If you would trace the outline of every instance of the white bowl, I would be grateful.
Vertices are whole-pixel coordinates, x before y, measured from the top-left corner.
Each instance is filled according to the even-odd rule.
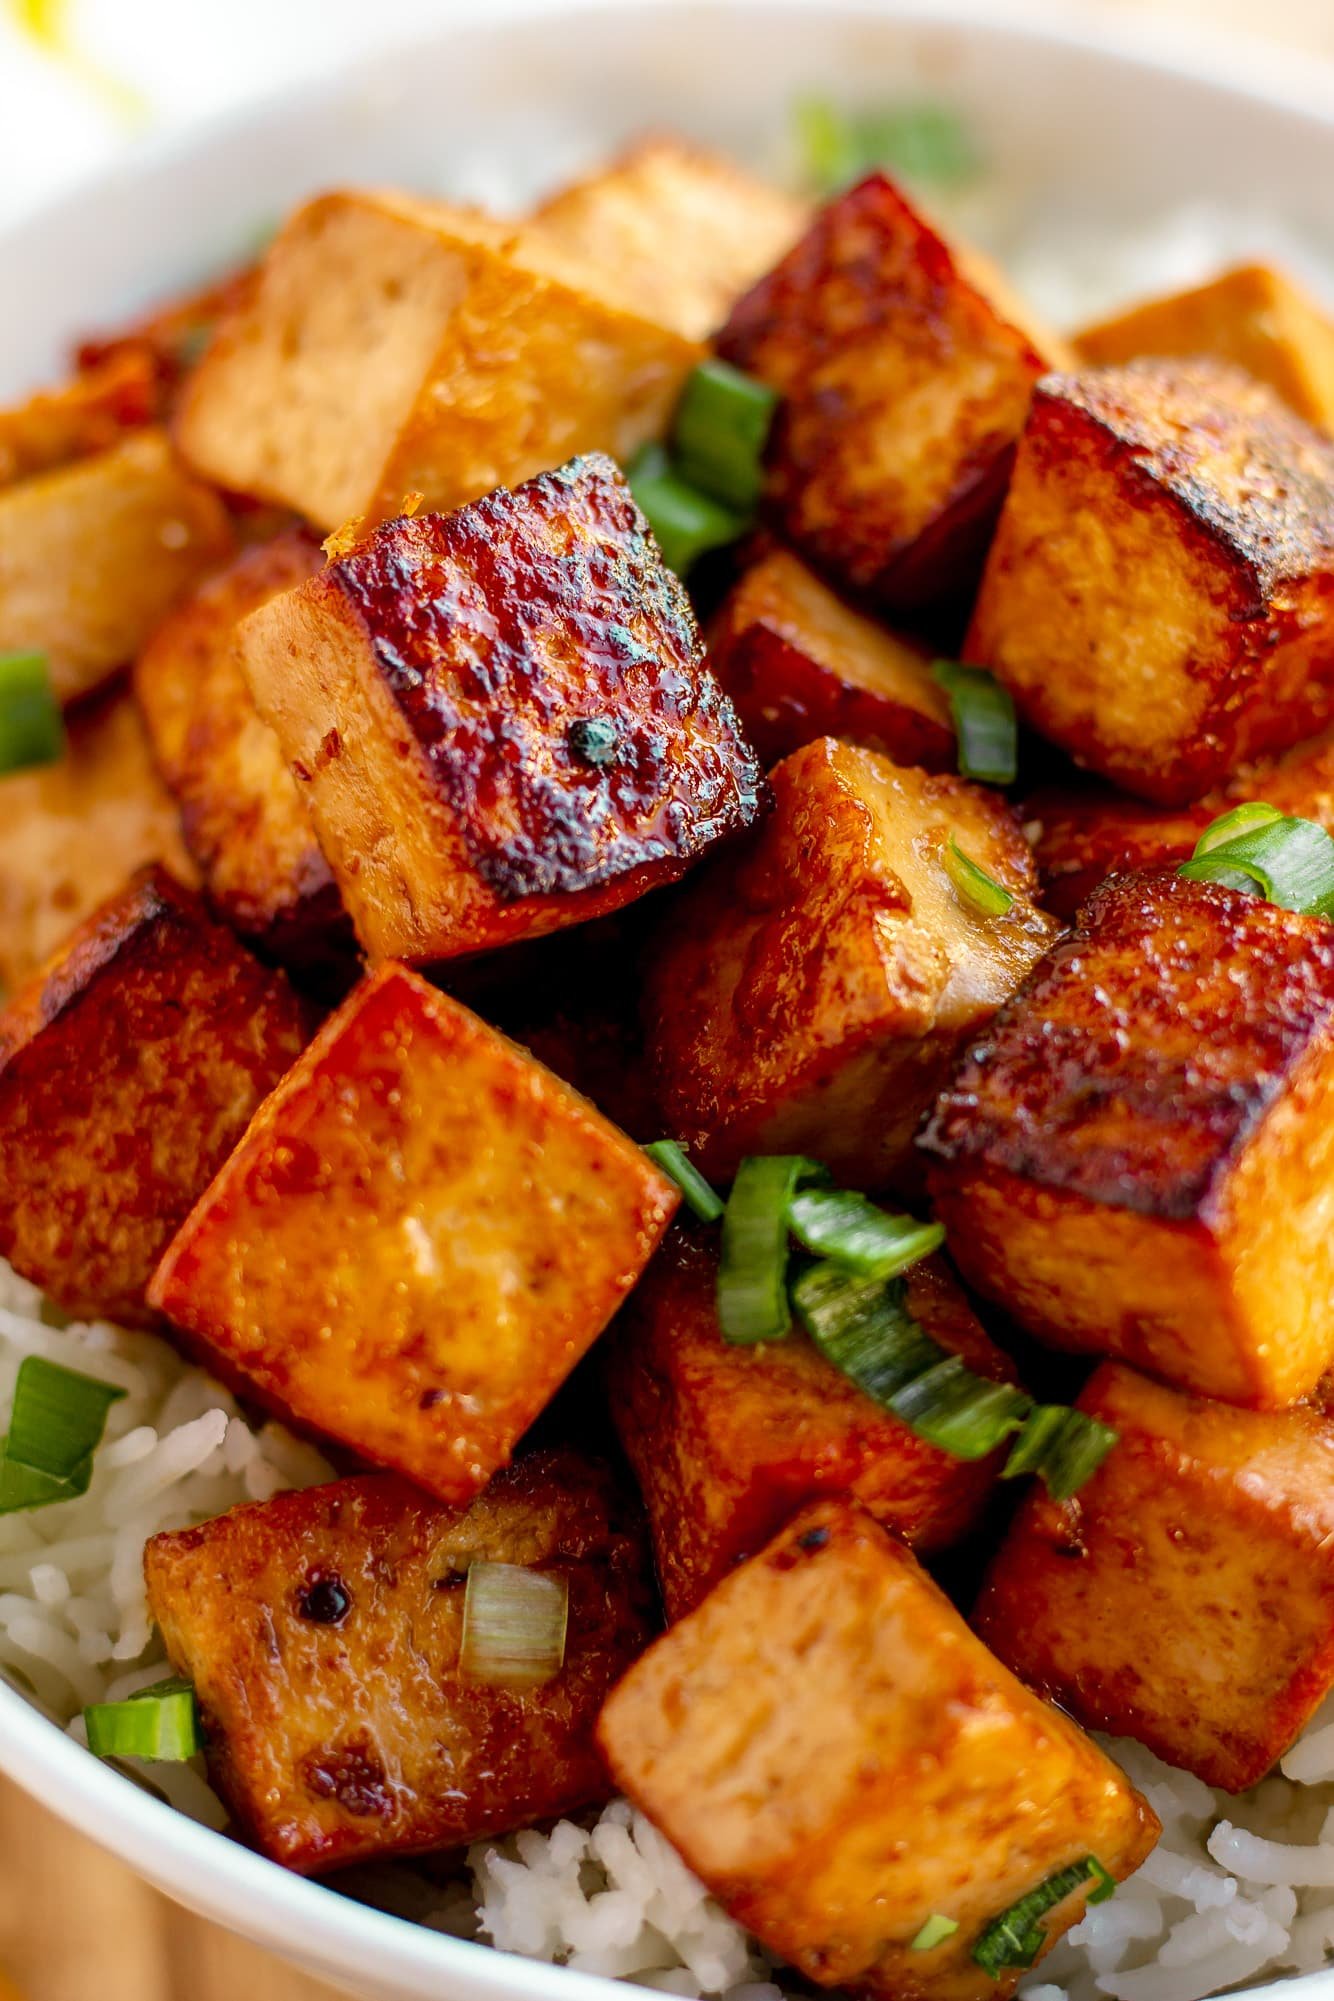
[[[1197,32],[1149,36],[1008,9],[1007,23],[968,1],[654,0],[639,6],[565,7],[534,0],[453,0],[452,23],[431,41],[152,148],[0,238],[6,312],[0,327],[0,395],[16,391],[56,365],[64,342],[203,268],[305,192],[330,182],[390,181],[484,197],[504,187],[522,196],[645,125],[673,125],[745,156],[771,153],[792,96],[811,89],[853,100],[917,88],[947,95],[968,116],[1016,199],[1061,224],[1141,216],[1194,200],[1270,209],[1334,260],[1334,86],[1329,69],[1255,49],[1202,44]],[[178,1901],[335,1983],[385,2001],[624,2001],[624,1987],[453,1940],[352,1902],[184,1819],[99,1763],[0,1685],[0,1769]],[[1284,1984],[1291,2001],[1334,1992],[1334,1972]]]

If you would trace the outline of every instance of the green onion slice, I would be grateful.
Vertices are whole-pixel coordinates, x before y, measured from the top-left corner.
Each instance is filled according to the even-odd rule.
[[[1007,1460],[1001,1477],[1008,1479],[1031,1473],[1039,1474],[1054,1500],[1061,1501],[1071,1498],[1099,1468],[1120,1437],[1114,1429],[1080,1411],[1061,1406],[1040,1405],[1033,1408]]]
[[[807,176],[821,193],[834,195],[879,167],[922,184],[958,185],[978,172],[979,155],[965,125],[951,108],[931,99],[907,99],[857,114],[843,111],[826,99],[813,97],[800,100],[793,109],[796,134]]]
[[[56,761],[64,754],[65,741],[62,713],[51,683],[47,658],[39,652],[0,653],[0,774]]]
[[[1215,840],[1219,822],[1204,830],[1192,859],[1181,865],[1178,874],[1189,880],[1216,882],[1258,894],[1279,907],[1307,915],[1334,916],[1334,838],[1317,822],[1274,815],[1264,819],[1254,818],[1243,830]],[[1235,813],[1223,817],[1235,821]]]
[[[961,775],[998,785],[1012,784],[1017,774],[1018,737],[1015,707],[1007,690],[990,674],[981,669],[945,660],[936,660],[932,667],[933,677],[949,696],[958,745],[958,767]]]
[[[681,477],[673,468],[662,446],[646,446],[626,471],[629,486],[656,539],[667,567],[683,578],[702,555],[735,542],[748,526],[748,517],[722,505]]]
[[[942,1225],[922,1222],[907,1215],[890,1215],[873,1204],[862,1194],[826,1188],[814,1188],[795,1193],[789,1206],[789,1225],[798,1242],[816,1255],[866,1277],[885,1279],[898,1275],[914,1263],[938,1249],[946,1236]]]
[[[945,1352],[908,1312],[903,1284],[859,1279],[827,1261],[808,1267],[792,1286],[792,1300],[804,1329],[822,1354],[878,1403],[888,1408],[894,1395],[944,1357]]]
[[[194,1691],[189,1681],[169,1677],[121,1701],[88,1706],[83,1712],[90,1750],[99,1757],[130,1757],[163,1762],[179,1762],[190,1758],[203,1748]]]
[[[959,1929],[958,1922],[940,1914],[931,1914],[909,1944],[909,1951],[927,1951],[933,1949],[957,1933]]]
[[[32,1510],[85,1494],[91,1482],[93,1454],[102,1437],[109,1408],[127,1393],[122,1389],[68,1369],[37,1356],[27,1356],[19,1367],[8,1434],[0,1450],[0,1514]]]
[[[941,853],[944,867],[959,897],[981,915],[993,918],[1006,916],[1015,899],[1007,889],[988,874],[960,848],[952,835]]]
[[[1088,1902],[1101,1902],[1114,1893],[1116,1885],[1109,1872],[1091,1855],[1048,1877],[1040,1886],[1008,1908],[984,1930],[973,1948],[972,1959],[995,1979],[1006,1969],[1031,1967],[1045,1943],[1045,1934],[1038,1920],[1090,1881],[1096,1886],[1089,1894]]]
[[[684,1149],[677,1141],[663,1140],[649,1143],[642,1149],[668,1177],[676,1183],[688,1208],[701,1220],[707,1222],[717,1221],[724,1213],[724,1203],[712,1187],[688,1159]]]
[[[1210,822],[1198,839],[1193,852],[1195,859],[1239,835],[1280,820],[1284,817],[1277,809],[1263,802],[1245,802]]]
[[[726,507],[748,514],[755,507],[763,486],[763,458],[778,400],[776,390],[715,357],[697,366],[687,381],[675,417],[671,443],[679,477]]]
[[[915,1433],[955,1457],[969,1462],[987,1456],[1008,1436],[1021,1428],[1032,1402],[1016,1385],[980,1378],[955,1354],[943,1354],[940,1361],[894,1394],[888,1405]]]
[[[464,1601],[459,1669],[462,1680],[519,1692],[547,1684],[559,1674],[564,1663],[568,1614],[567,1578],[512,1564],[478,1560],[469,1566]]]
[[[717,1301],[721,1331],[728,1342],[743,1345],[785,1338],[791,1325],[787,1288],[789,1245],[789,1209],[798,1188],[827,1180],[826,1170],[818,1163],[796,1154],[749,1157],[740,1163],[723,1215]]]

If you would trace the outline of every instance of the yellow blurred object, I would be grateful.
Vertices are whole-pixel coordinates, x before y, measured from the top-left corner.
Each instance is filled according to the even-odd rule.
[[[85,54],[76,43],[69,26],[70,0],[4,0],[21,31],[48,56],[65,67],[125,123],[136,125],[144,121],[149,111],[145,100],[138,91]],[[9,2001],[1,1988],[0,2001]]]

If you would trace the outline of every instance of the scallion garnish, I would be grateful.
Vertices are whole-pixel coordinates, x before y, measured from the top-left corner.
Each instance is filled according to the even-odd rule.
[[[568,1589],[566,1577],[507,1563],[477,1560],[468,1567],[458,1671],[463,1680],[518,1692],[544,1685],[559,1675],[564,1662],[568,1611]]]
[[[960,848],[952,835],[941,852],[944,867],[959,897],[980,914],[992,918],[1005,916],[1012,906],[1014,899],[1011,893],[985,871]]]
[[[813,1253],[862,1276],[884,1279],[893,1277],[940,1247],[946,1234],[942,1225],[923,1223],[908,1215],[889,1215],[858,1193],[828,1188],[812,1188],[795,1193],[789,1205],[789,1225],[798,1242]]]
[[[1201,857],[1226,842],[1240,835],[1280,820],[1284,817],[1277,809],[1263,802],[1244,803],[1213,820],[1200,835],[1193,851],[1194,857]]]
[[[1334,840],[1320,824],[1309,820],[1284,816],[1259,801],[1234,809],[1209,825],[1200,836],[1191,859],[1180,866],[1177,873],[1186,879],[1216,883],[1263,898],[1276,905],[1301,914],[1334,917]]]
[[[1031,1967],[1045,1943],[1045,1934],[1038,1920],[1090,1881],[1096,1886],[1088,1895],[1088,1903],[1101,1902],[1114,1893],[1116,1885],[1109,1872],[1091,1855],[1056,1873],[1005,1911],[984,1930],[972,1950],[972,1959],[994,1979],[1007,1969]]]
[[[917,1434],[957,1458],[970,1461],[988,1456],[1000,1442],[1022,1427],[1032,1401],[1014,1385],[980,1377],[955,1354],[943,1353],[940,1360],[902,1388],[889,1400],[889,1407]]]
[[[85,1494],[91,1482],[93,1454],[102,1437],[109,1407],[127,1393],[122,1389],[30,1354],[20,1365],[16,1382],[9,1431],[0,1450],[0,1514],[32,1510]]]
[[[672,443],[675,468],[682,479],[727,507],[747,514],[755,508],[763,485],[763,456],[778,401],[778,393],[767,384],[714,357],[696,367],[688,379],[675,415]]]
[[[740,1163],[723,1214],[717,1300],[720,1327],[726,1341],[740,1345],[783,1339],[792,1325],[787,1290],[790,1203],[798,1188],[828,1179],[820,1164],[796,1155],[749,1157]]]
[[[957,1933],[959,1929],[958,1922],[939,1914],[931,1914],[910,1942],[909,1951],[927,1951],[933,1949]]]
[[[717,1221],[724,1213],[724,1203],[712,1187],[688,1159],[683,1147],[676,1141],[664,1140],[648,1143],[643,1149],[661,1170],[676,1183],[688,1208],[703,1222]]]
[[[98,1757],[129,1757],[162,1762],[179,1762],[190,1758],[203,1747],[194,1692],[190,1682],[169,1677],[121,1701],[88,1706],[83,1712],[89,1747]]]
[[[0,774],[59,760],[64,751],[65,739],[61,709],[52,687],[46,655],[36,652],[0,653]]]
[[[930,99],[907,99],[866,112],[844,112],[824,98],[806,98],[795,106],[795,125],[807,175],[819,192],[832,196],[879,168],[922,184],[949,185],[964,182],[978,170],[979,156],[965,126],[950,108]]]
[[[645,446],[628,468],[626,476],[634,498],[647,519],[668,568],[683,578],[702,555],[735,542],[748,526],[748,517],[722,505],[677,474],[662,446]]]
[[[1064,1406],[1040,1405],[1033,1407],[1003,1469],[1002,1477],[1008,1479],[1036,1472],[1043,1480],[1054,1500],[1067,1500],[1091,1478],[1118,1440],[1116,1431],[1085,1413]]]
[[[792,1285],[792,1300],[802,1324],[814,1344],[831,1363],[885,1408],[900,1390],[938,1362],[946,1353],[907,1310],[902,1283],[859,1279],[826,1261],[808,1267]]]
[[[989,672],[945,659],[933,662],[932,675],[949,697],[958,744],[958,769],[962,776],[998,785],[1012,784],[1017,774],[1018,736],[1015,708],[1008,692]]]

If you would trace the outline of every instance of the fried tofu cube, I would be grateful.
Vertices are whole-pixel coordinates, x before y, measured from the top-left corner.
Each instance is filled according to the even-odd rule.
[[[1277,1409],[1309,1393],[1334,1358],[1334,1245],[1327,1221],[1334,1138],[1324,1101],[1334,1075],[1334,926],[1218,885],[1197,883],[1165,871],[1114,879],[1090,899],[1072,936],[1051,953],[964,1061],[923,1136],[936,1204],[963,1276],[1051,1346],[1123,1359],[1184,1389],[1261,1409]]]
[[[1270,386],[1297,416],[1327,431],[1334,430],[1334,320],[1287,275],[1267,265],[1251,264],[1226,271],[1208,283],[1147,302],[1080,332],[1075,342],[1082,359],[1096,368],[1153,356],[1184,358],[1203,355],[1232,365]]]
[[[1137,1739],[1167,1761],[1226,1791],[1240,1792],[1257,1783],[1289,1748],[1334,1683],[1334,1422],[1311,1408],[1260,1414],[1180,1394],[1110,1363],[1097,1370],[1077,1406],[1119,1433],[1118,1444],[1072,1502],[1056,1503],[1034,1482],[990,1571],[973,1623],[980,1636],[1024,1681],[1067,1709],[1083,1726]]]
[[[649,952],[644,999],[648,1046],[667,1128],[694,1147],[702,1170],[725,1180],[747,1153],[803,1152],[822,1160],[843,1184],[871,1189],[913,1178],[913,1135],[964,1043],[1012,993],[1057,933],[1054,923],[1034,907],[1032,859],[1017,822],[1000,796],[952,776],[934,776],[824,738],[784,761],[770,774],[776,807],[745,844],[724,855],[685,893]],[[1015,899],[1004,918],[984,916],[956,891],[943,859],[951,839]]]
[[[216,911],[263,953],[300,972],[352,966],[352,931],[327,864],[317,843],[303,792],[289,770],[276,736],[258,715],[235,641],[241,617],[317,573],[324,565],[318,544],[295,529],[244,553],[228,568],[206,581],[160,625],[134,667],[134,691],[148,726],[159,767],[180,806],[184,834]]]
[[[941,772],[955,769],[956,747],[949,700],[931,676],[929,656],[915,642],[895,634],[844,604],[796,556],[775,548],[745,572],[722,604],[709,634],[711,665],[737,710],[747,734],[766,764],[778,761],[820,736],[836,736],[882,752],[899,762]]]
[[[1233,369],[1202,361],[1144,363],[1045,379],[1035,397],[964,651],[1003,680],[1029,722],[1085,765],[1148,801],[1170,806],[1189,804],[1231,777],[1243,762],[1316,734],[1334,715],[1334,444],[1290,414],[1271,392]]]
[[[468,1507],[443,1507],[393,1475],[368,1475],[290,1493],[148,1541],[144,1557],[149,1598],[174,1668],[194,1683],[205,1729],[210,1776],[241,1827],[268,1856],[301,1873],[467,1843],[605,1800],[611,1790],[592,1735],[603,1697],[652,1636],[653,1598],[642,1523],[603,1465],[564,1450],[532,1454],[498,1477]],[[467,1573],[472,1562],[512,1564],[567,1584],[568,1620],[563,1666],[553,1680],[524,1690],[465,1680],[459,1658]]]
[[[194,868],[182,841],[176,805],[158,775],[145,729],[133,700],[117,687],[81,705],[67,719],[65,751],[58,761],[0,776],[0,990],[14,990],[52,953],[70,931],[146,864],[160,862],[185,883],[194,882]]]
[[[36,651],[46,654],[56,695],[67,704],[93,691],[134,656],[159,620],[202,575],[232,552],[233,534],[221,501],[176,464],[162,431],[145,428],[113,448],[0,489],[0,651]]]
[[[587,266],[605,292],[690,339],[703,340],[720,325],[739,296],[792,247],[806,220],[805,204],[743,171],[733,161],[671,135],[642,139],[590,175],[558,190],[537,207],[530,224],[534,235]]]
[[[447,515],[401,518],[242,624],[243,661],[258,705],[302,785],[314,824],[364,948],[374,957],[429,963],[531,937],[613,910],[680,874],[717,839],[749,825],[760,809],[761,770],[707,664],[685,591],[665,567],[617,467],[595,455]]]
[[[737,304],[717,339],[720,354],[770,384],[784,398],[770,446],[767,500],[788,540],[834,577],[895,607],[911,607],[973,586],[1001,501],[1034,384],[1062,355],[1058,343],[1016,324],[1008,302],[878,172],[822,209],[790,253]]]
[[[1112,1762],[1069,1720],[1023,1688],[980,1642],[908,1552],[847,1497],[817,1501],[647,1651],[609,1698],[598,1735],[616,1782],[660,1829],[732,1916],[811,1981],[893,2001],[979,2001],[1013,1992],[1022,1968],[991,1977],[971,1956],[986,1926],[1055,1873],[1093,1854],[1118,1881],[1138,1867],[1160,1832],[1156,1817]],[[1083,1914],[1082,1889],[1043,1919],[1044,1949]],[[958,1930],[928,1951],[912,1944],[931,1917],[948,1918]]]
[[[200,899],[160,869],[149,868],[90,917],[0,1013],[0,1254],[72,1315],[139,1325],[157,1324],[144,1292],[161,1254],[264,1098],[301,1050],[309,1028],[304,1009],[281,975],[262,967],[229,932],[210,919]]]
[[[156,373],[146,356],[128,351],[114,355],[52,389],[38,392],[19,404],[0,409],[0,487],[108,449],[121,442],[126,432],[148,425],[160,414],[161,401]]]
[[[722,1576],[763,1546],[803,1504],[823,1493],[849,1491],[886,1527],[919,1552],[934,1552],[960,1539],[977,1521],[999,1472],[996,1458],[968,1462],[929,1444],[826,1360],[799,1329],[782,1342],[747,1346],[728,1344],[720,1331],[716,1308],[718,1265],[713,1247],[676,1232],[627,1303],[610,1346],[607,1367],[613,1420],[646,1502],[666,1609],[673,1619],[693,1609]],[[1013,1367],[989,1339],[942,1260],[914,1266],[905,1279],[907,1309],[929,1334],[983,1376],[1012,1381]]]
[[[171,1244],[150,1286],[151,1302],[261,1399],[370,1461],[404,1473],[444,1501],[464,1501],[484,1485],[622,1303],[676,1210],[678,1193],[640,1149],[517,1046],[405,967],[388,965],[357,986],[269,1099]]]
[[[664,432],[686,377],[703,352],[695,341],[587,288],[585,276],[567,273],[546,246],[482,217],[402,195],[364,191],[326,194],[298,210],[275,240],[250,291],[223,321],[182,397],[175,430],[186,461],[217,484],[291,507],[327,531],[361,515],[373,523],[396,513],[406,493],[419,492],[429,508],[453,508],[589,450],[629,459],[640,445]]]

